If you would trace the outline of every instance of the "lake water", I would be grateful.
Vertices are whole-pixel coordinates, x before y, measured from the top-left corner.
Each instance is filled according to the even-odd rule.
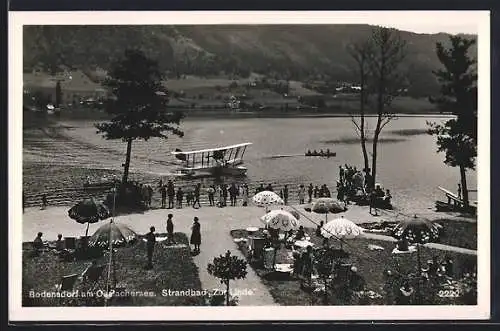
[[[338,176],[338,166],[345,164],[356,165],[360,170],[363,162],[360,146],[350,117],[333,117],[331,118],[263,118],[241,119],[189,119],[183,122],[184,138],[173,137],[166,140],[152,139],[147,142],[141,141],[133,142],[131,171],[165,175],[172,171],[174,159],[169,153],[176,148],[186,150],[208,148],[245,142],[252,142],[245,154],[245,165],[248,169],[248,176],[240,181],[297,184],[302,183],[327,184],[333,189]],[[394,204],[406,210],[432,208],[436,199],[443,199],[443,195],[436,186],[443,186],[454,192],[460,179],[458,168],[452,168],[443,164],[444,155],[436,153],[435,137],[426,135],[427,121],[444,121],[446,118],[400,117],[385,126],[379,143],[377,181],[393,192]],[[120,141],[108,141],[96,134],[92,122],[73,122],[65,124],[72,127],[65,132],[77,143],[86,147],[77,155],[66,155],[62,152],[57,158],[60,163],[76,164],[86,166],[120,169],[124,159],[126,144]],[[336,158],[307,158],[302,155],[308,149],[328,149],[337,153]],[[476,172],[470,172],[468,176],[469,189],[476,189]],[[370,128],[374,127],[374,119],[369,119]],[[277,155],[290,155],[283,158],[272,158]],[[367,148],[371,151],[371,142]]]

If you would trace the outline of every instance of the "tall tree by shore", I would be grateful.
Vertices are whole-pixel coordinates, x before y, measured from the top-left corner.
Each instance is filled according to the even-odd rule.
[[[147,57],[142,51],[134,49],[127,49],[122,60],[117,60],[104,83],[112,95],[106,102],[106,111],[113,116],[110,121],[96,124],[97,133],[103,134],[106,139],[120,139],[127,143],[127,149],[122,182],[127,183],[131,156],[132,142],[137,139],[142,139],[146,141],[153,137],[166,138],[168,133],[183,137],[183,133],[178,127],[183,116],[181,112],[167,112],[168,101],[166,88],[162,84],[163,76],[157,62]]]
[[[376,181],[378,144],[379,136],[383,129],[389,122],[395,118],[395,114],[387,110],[396,96],[397,96],[402,88],[403,77],[399,67],[406,55],[406,42],[402,40],[397,30],[386,28],[376,28],[372,34],[372,41],[374,45],[374,56],[369,58],[370,64],[370,69],[375,89],[377,120],[373,137],[372,150],[372,166],[371,173],[374,184]]]
[[[360,138],[365,170],[366,172],[370,167],[368,154],[366,146],[367,134],[366,136],[365,114],[365,110],[368,103],[369,95],[368,84],[370,68],[369,65],[369,58],[373,56],[373,45],[370,39],[362,42],[353,44],[349,50],[349,53],[356,63],[360,82],[361,90],[359,95],[360,97],[359,122],[354,114],[350,117]]]
[[[395,114],[390,111],[389,108],[393,100],[402,90],[404,78],[400,69],[400,65],[403,61],[406,55],[406,43],[399,35],[397,30],[388,28],[378,27],[373,30],[371,36],[368,40],[354,45],[351,50],[351,55],[357,64],[357,69],[360,79],[361,88],[360,101],[360,120],[359,124],[353,114],[352,120],[355,126],[356,132],[360,135],[364,161],[366,170],[370,169],[372,180],[372,186],[376,181],[378,149],[378,143],[380,135],[384,127],[395,118]],[[371,169],[368,166],[369,162],[368,154],[366,150],[366,142],[369,138],[366,133],[366,125],[365,116],[371,93],[373,95],[376,114],[376,123],[372,138]]]
[[[458,36],[450,36],[451,47],[446,49],[442,43],[436,43],[436,53],[444,68],[433,72],[441,85],[441,95],[437,98],[431,98],[431,102],[436,104],[442,111],[452,113],[455,117],[441,124],[435,123],[428,123],[430,127],[429,133],[437,136],[438,152],[445,152],[445,158],[444,163],[453,167],[459,167],[461,180],[462,196],[465,208],[469,207],[469,201],[466,176],[466,170],[475,168],[475,161],[477,154],[477,86],[476,61],[470,57],[468,53],[475,40],[468,39]]]

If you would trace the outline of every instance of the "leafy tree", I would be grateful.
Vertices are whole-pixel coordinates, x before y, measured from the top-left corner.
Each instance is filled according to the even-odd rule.
[[[124,58],[116,62],[104,84],[112,93],[112,97],[107,100],[106,109],[113,117],[110,121],[96,124],[97,133],[102,133],[106,139],[120,139],[127,143],[127,149],[122,182],[126,183],[128,178],[131,154],[132,142],[137,139],[142,139],[146,141],[152,137],[167,138],[166,132],[182,137],[183,133],[178,127],[183,116],[180,112],[167,113],[167,90],[162,84],[163,75],[160,71],[157,62],[146,57],[142,51],[133,49],[127,49]]]
[[[221,255],[214,258],[213,263],[209,263],[207,269],[210,275],[220,279],[221,284],[226,284],[226,305],[229,306],[230,304],[230,281],[237,279],[244,279],[247,274],[247,262],[244,260],[232,255],[230,251],[228,250],[225,255]]]
[[[452,113],[455,117],[441,124],[435,123],[428,123],[430,127],[429,133],[437,136],[438,152],[445,152],[445,164],[454,167],[459,167],[461,179],[461,185],[463,201],[466,209],[469,205],[469,201],[466,177],[466,169],[474,169],[477,152],[477,86],[476,61],[469,56],[468,51],[475,41],[458,36],[450,36],[451,47],[446,49],[441,42],[436,44],[436,53],[444,68],[433,72],[441,85],[441,96],[437,98],[431,98],[431,102],[435,103],[442,111]]]

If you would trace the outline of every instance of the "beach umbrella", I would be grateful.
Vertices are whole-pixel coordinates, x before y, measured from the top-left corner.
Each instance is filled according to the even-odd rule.
[[[95,246],[100,247],[109,247],[111,242],[112,247],[118,247],[123,246],[137,238],[137,234],[131,229],[128,226],[110,221],[110,222],[100,227],[92,236],[89,241],[89,246],[91,247]]]
[[[419,218],[415,214],[414,217],[409,219],[404,220],[395,226],[392,232],[392,236],[397,239],[402,239],[412,244],[416,244],[417,248],[417,260],[418,274],[421,274],[421,266],[420,247],[421,245],[436,241],[439,237],[440,233],[440,227],[426,219]],[[419,295],[419,284],[418,291],[418,300],[420,300]]]
[[[263,191],[258,193],[253,196],[252,200],[254,204],[260,207],[265,207],[267,212],[267,208],[272,205],[283,205],[284,203],[283,199],[276,194],[276,193],[269,191]]]
[[[277,230],[281,230],[285,232],[299,228],[299,222],[297,218],[291,213],[287,211],[283,210],[273,210],[261,217],[262,221],[266,223],[269,227]]]
[[[94,223],[107,218],[111,216],[109,209],[103,203],[97,202],[93,198],[89,198],[81,201],[68,210],[68,216],[76,221],[81,224],[87,223],[86,236],[88,235],[89,224]]]
[[[330,238],[333,237],[339,239],[352,239],[362,235],[364,229],[360,227],[353,222],[343,217],[341,217],[330,221],[324,225],[321,229],[321,235],[326,238]],[[342,240],[341,243],[342,246]]]
[[[392,232],[392,236],[397,239],[404,239],[413,244],[426,244],[430,242],[436,241],[439,237],[440,231],[440,227],[426,219],[420,218],[419,219],[415,214],[414,217],[410,219],[405,220],[401,222],[395,226]]]
[[[314,200],[310,208],[311,211],[320,214],[325,214],[325,222],[329,221],[328,220],[328,213],[338,213],[346,211],[347,209],[344,203],[332,198],[321,198]]]
[[[260,219],[266,223],[269,227],[278,231],[281,230],[285,232],[292,230],[298,229],[299,225],[299,221],[289,212],[281,209],[277,210],[273,210],[269,212]],[[273,259],[273,268],[276,261],[276,255],[279,248],[280,244],[275,247]]]

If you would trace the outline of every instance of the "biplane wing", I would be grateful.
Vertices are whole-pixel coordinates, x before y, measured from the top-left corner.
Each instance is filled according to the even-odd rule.
[[[248,142],[227,146],[207,149],[188,151],[177,150],[172,153],[176,158],[184,162],[184,170],[199,170],[225,166],[235,166],[241,164],[243,161],[243,157],[247,147],[252,144]]]

